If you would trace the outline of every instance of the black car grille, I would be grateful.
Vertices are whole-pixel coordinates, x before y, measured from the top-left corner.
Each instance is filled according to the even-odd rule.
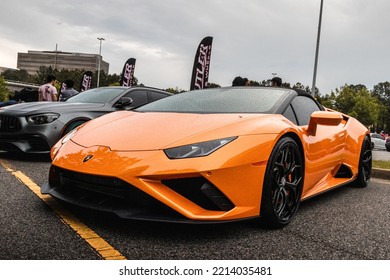
[[[92,175],[70,171],[52,165],[50,169],[49,182],[51,186],[59,188],[60,192],[66,195],[71,194],[77,192],[77,196],[99,196],[102,200],[109,199],[121,200],[127,204],[145,207],[167,207],[161,202],[134,186],[120,179],[113,177]],[[216,211],[228,211],[234,208],[234,204],[218,189],[208,181],[202,177],[164,180],[161,182],[179,194],[188,199],[194,203],[207,210]]]
[[[146,207],[145,206],[155,207],[158,206],[166,206],[156,199],[132,185],[118,178],[85,174],[71,171],[59,168],[52,165],[50,169],[49,180],[50,184],[60,188],[62,193],[76,193],[81,196],[93,196],[101,198],[102,200],[107,199],[119,200],[127,204]]]
[[[80,173],[59,168],[52,165],[49,174],[49,183],[51,190],[46,190],[56,197],[73,204],[103,211],[114,212],[123,218],[157,220],[186,220],[183,216],[151,196],[126,182],[114,177],[99,176]]]
[[[134,201],[139,203],[142,200],[144,204],[148,200],[150,196],[141,191],[137,188],[117,178],[113,177],[109,177],[92,175],[69,171],[64,169],[55,168],[54,172],[58,174],[57,181],[59,178],[61,187],[65,188],[69,190],[74,190],[78,189],[78,191],[88,193],[94,193],[103,195],[111,197]]]
[[[0,117],[0,132],[16,132],[21,130],[21,125],[18,119],[14,117],[2,115]]]
[[[17,151],[20,150],[17,145],[13,144],[14,141],[18,141],[26,143],[30,146],[28,150],[27,149],[28,152],[33,151],[50,151],[50,147],[48,143],[42,138],[38,135],[20,135],[18,136],[0,136],[0,148],[2,148],[8,151],[13,150]]]

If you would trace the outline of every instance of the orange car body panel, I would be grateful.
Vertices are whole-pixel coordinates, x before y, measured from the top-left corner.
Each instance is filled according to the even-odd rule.
[[[305,164],[305,174],[302,198],[303,200],[353,180],[357,177],[360,152],[364,136],[368,133],[367,129],[354,119],[337,113],[320,112],[317,123],[313,117],[313,122],[308,126],[297,127],[281,115],[241,114],[201,114],[116,112],[87,123],[63,146],[60,140],[52,149],[53,165],[87,174],[96,174],[116,177],[128,182],[191,220],[217,221],[232,220],[261,216],[260,209],[262,189],[268,159],[276,142],[282,137],[288,134],[294,137],[301,143]],[[164,185],[161,180],[180,178],[197,177],[204,177],[228,197],[236,207],[228,211],[212,211],[204,209]],[[168,148],[227,137],[237,136],[237,138],[222,148],[205,157],[182,159],[168,159],[163,150]],[[342,164],[347,165],[353,173],[351,178],[334,178],[334,174]],[[89,161],[82,162],[89,155],[94,155]],[[105,128],[110,124],[110,132]],[[191,131],[187,128],[191,123]],[[139,124],[142,117],[142,126]]]

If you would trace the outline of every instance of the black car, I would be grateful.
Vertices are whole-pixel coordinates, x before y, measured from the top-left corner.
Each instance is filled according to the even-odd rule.
[[[35,102],[21,103],[0,108],[0,150],[7,151],[20,151],[26,153],[48,153],[53,145],[63,136],[78,126],[90,120],[111,112],[122,110],[129,110],[162,98],[168,97],[172,95],[171,93],[158,89],[146,87],[136,87],[101,87],[88,90],[80,93],[64,102]]]

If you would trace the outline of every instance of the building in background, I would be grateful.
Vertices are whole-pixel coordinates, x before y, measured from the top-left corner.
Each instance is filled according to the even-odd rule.
[[[63,69],[72,70],[83,70],[90,71],[94,72],[98,70],[100,56],[96,54],[77,53],[57,51],[32,51],[30,50],[26,53],[18,53],[17,62],[17,68],[26,70],[29,74],[34,75],[38,71],[41,66],[47,67],[51,67],[59,70]],[[101,58],[100,70],[105,72],[107,75],[109,72],[109,63],[106,62]]]

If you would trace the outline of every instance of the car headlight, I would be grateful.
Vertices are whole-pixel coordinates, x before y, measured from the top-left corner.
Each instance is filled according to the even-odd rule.
[[[165,149],[164,151],[168,158],[173,159],[177,159],[190,158],[207,156],[227,144],[236,139],[238,137],[230,137],[226,138],[197,143],[178,147]]]
[[[66,134],[60,141],[62,145],[63,145],[71,139],[75,133],[76,133],[77,129],[73,129],[73,130]]]
[[[52,161],[56,157],[58,153],[61,149],[73,136],[76,133],[77,129],[76,127],[75,129],[74,129],[68,133],[62,138],[52,147],[50,153]]]
[[[27,116],[26,119],[29,124],[35,124],[35,125],[51,123],[52,122],[59,118],[60,115],[55,113],[44,113],[46,114],[42,114]]]

